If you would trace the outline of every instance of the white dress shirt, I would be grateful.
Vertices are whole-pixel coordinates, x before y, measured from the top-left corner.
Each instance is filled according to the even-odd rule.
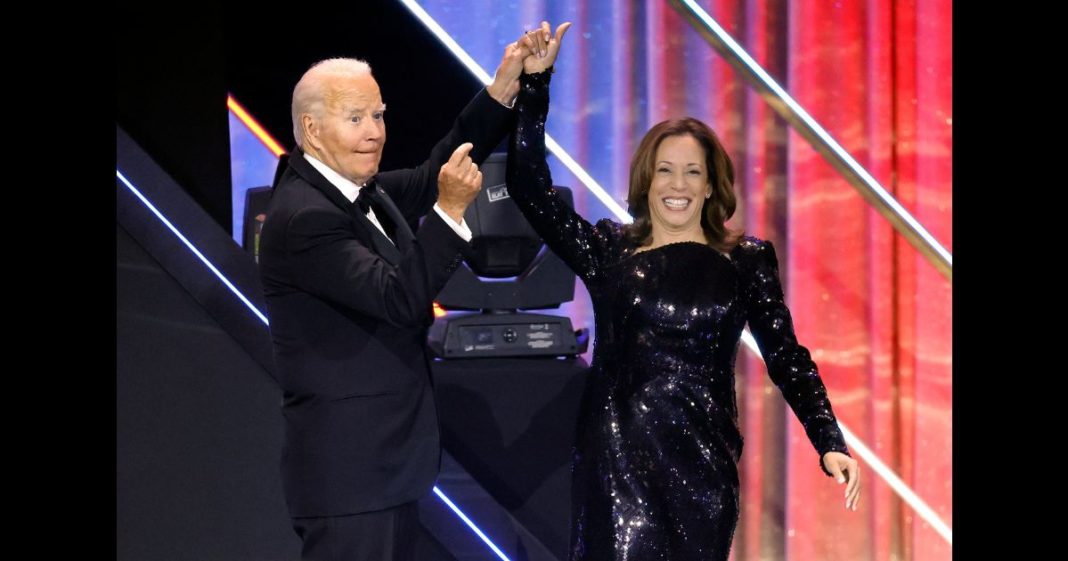
[[[354,203],[360,191],[365,185],[359,185],[344,177],[313,156],[303,153],[305,159],[345,196],[350,203]],[[473,236],[464,219],[457,223],[435,203],[433,209],[454,232],[469,243]],[[374,210],[369,208],[367,215],[368,219],[389,239],[383,227],[375,215]]]

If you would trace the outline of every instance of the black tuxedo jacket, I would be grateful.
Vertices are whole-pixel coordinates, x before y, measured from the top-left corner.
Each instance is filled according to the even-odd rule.
[[[388,199],[375,215],[395,225],[395,244],[388,239],[306,160],[299,149],[294,150],[273,192],[260,243],[260,268],[268,309],[275,361],[282,387],[285,432],[281,466],[285,494],[291,517],[335,516],[384,509],[421,498],[434,484],[440,461],[439,431],[425,346],[427,328],[432,321],[432,301],[459,263],[467,244],[431,209],[437,198],[437,173],[459,144],[473,141],[472,159],[480,164],[514,125],[514,115],[482,90],[460,114],[449,133],[434,147],[428,160],[416,168],[378,173],[374,183]],[[424,215],[428,216],[415,234],[409,226]]]

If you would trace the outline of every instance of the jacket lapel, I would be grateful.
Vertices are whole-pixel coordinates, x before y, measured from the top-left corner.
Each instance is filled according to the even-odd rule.
[[[306,181],[321,192],[340,209],[349,214],[366,235],[365,239],[369,239],[375,252],[392,265],[398,265],[401,258],[401,250],[392,242],[342,194],[340,190],[319,173],[304,157],[302,149],[295,148],[289,158],[289,166]],[[382,189],[376,185],[386,210],[397,225],[397,238],[401,248],[407,248],[414,237],[395,206]]]

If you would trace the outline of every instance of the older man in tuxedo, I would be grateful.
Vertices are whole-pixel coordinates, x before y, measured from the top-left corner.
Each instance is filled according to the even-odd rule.
[[[303,559],[410,560],[418,521],[415,502],[431,490],[440,465],[439,431],[425,347],[426,330],[432,321],[431,302],[458,265],[471,234],[463,220],[464,210],[481,189],[479,165],[514,126],[512,106],[525,56],[546,56],[547,23],[507,47],[492,84],[477,93],[424,163],[415,168],[381,172],[377,169],[386,137],[385,104],[368,64],[354,59],[331,59],[312,65],[293,90],[292,113],[296,146],[273,192],[260,240],[260,267],[268,308],[276,365],[282,387],[285,430],[282,470],[284,491],[295,530],[303,541]],[[425,215],[416,232],[409,226]]]

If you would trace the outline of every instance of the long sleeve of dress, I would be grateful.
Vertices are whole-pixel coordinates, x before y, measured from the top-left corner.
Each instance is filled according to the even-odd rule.
[[[754,246],[749,273],[750,282],[745,288],[748,313],[747,321],[764,359],[770,377],[779,389],[803,426],[810,441],[819,454],[821,461],[824,454],[831,451],[848,452],[824,385],[808,349],[798,343],[794,331],[791,315],[785,303],[783,290],[779,279],[776,253],[770,241],[764,241]],[[820,468],[827,473],[820,460]]]
[[[587,284],[598,275],[605,260],[610,258],[611,249],[619,237],[619,226],[606,219],[592,225],[571,209],[555,190],[545,156],[545,123],[548,111],[550,71],[535,74],[523,74],[520,79],[520,89],[515,106],[517,117],[516,127],[509,144],[506,180],[510,196],[519,206],[527,219],[550,248]]]

